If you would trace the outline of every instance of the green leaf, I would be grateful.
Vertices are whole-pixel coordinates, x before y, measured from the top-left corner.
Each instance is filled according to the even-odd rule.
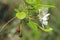
[[[31,29],[37,31],[38,30],[37,25],[38,24],[32,21],[30,19],[28,24]]]
[[[50,28],[46,28],[40,27],[43,31],[47,32],[51,32],[53,29],[49,27]]]
[[[13,9],[17,12],[19,12],[19,10],[17,9]]]
[[[39,38],[37,37],[41,35],[39,35],[40,33],[40,32],[37,27],[38,27],[37,23],[36,23],[32,21],[30,19],[28,24],[29,26],[33,31],[32,32],[32,36],[34,39]]]
[[[57,8],[53,5],[46,5],[40,4],[44,7],[53,8]]]
[[[33,4],[37,1],[35,0],[27,0],[25,1],[29,4]]]
[[[24,12],[18,12],[16,15],[16,16],[18,19],[22,19],[26,18],[26,13]]]
[[[40,0],[26,0],[27,3],[33,5],[40,3]]]
[[[24,11],[25,9],[25,7],[21,5],[19,7],[21,11]]]

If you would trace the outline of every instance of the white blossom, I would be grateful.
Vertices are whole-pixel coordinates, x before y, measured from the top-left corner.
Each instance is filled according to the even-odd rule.
[[[48,10],[48,8],[41,8],[43,9],[39,9],[39,14],[38,15],[39,19],[43,26],[44,25],[48,25],[48,21],[50,13],[49,15]]]
[[[47,17],[51,14],[48,14],[44,15],[41,19],[44,21],[48,21],[49,17]]]

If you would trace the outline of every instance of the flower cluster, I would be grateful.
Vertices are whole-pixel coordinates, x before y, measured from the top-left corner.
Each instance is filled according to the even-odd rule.
[[[42,26],[44,26],[48,25],[48,21],[50,13],[49,15],[48,10],[48,8],[43,8],[39,9],[39,15],[38,13],[39,20],[42,24]]]

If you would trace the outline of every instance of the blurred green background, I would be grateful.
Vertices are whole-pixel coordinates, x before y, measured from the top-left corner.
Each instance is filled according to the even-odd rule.
[[[22,30],[23,31],[23,37],[22,38],[20,38],[18,33],[11,33],[11,35],[14,35],[12,36],[12,39],[10,37],[7,36],[9,35],[12,29],[15,29],[13,31],[16,30],[17,27],[18,27],[19,24],[18,22],[20,21],[18,19],[16,19],[10,23],[9,25],[7,25],[7,27],[0,33],[0,40],[60,40],[60,0],[41,0],[41,2],[42,4],[49,4],[49,5],[54,5],[56,8],[50,8],[49,11],[51,15],[50,15],[50,19],[49,19],[49,26],[53,28],[53,31],[51,33],[48,33],[41,30],[40,30],[39,38],[35,38],[31,36],[31,34],[33,35],[31,31],[33,30],[28,30],[28,28],[27,27],[23,27],[23,30]],[[4,25],[8,20],[15,16],[15,11],[14,10],[15,8],[18,8],[19,4],[22,4],[23,5],[23,3],[21,1],[24,1],[24,0],[0,0],[0,30],[3,24]],[[6,8],[5,10],[3,8],[4,8],[4,5],[6,6],[5,8]],[[6,7],[8,7],[7,9]],[[1,12],[1,10],[3,11]],[[7,6],[7,5],[9,5]],[[3,10],[2,9],[3,9]]]

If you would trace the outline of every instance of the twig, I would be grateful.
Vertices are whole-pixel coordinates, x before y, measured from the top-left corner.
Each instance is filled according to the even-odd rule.
[[[0,31],[1,33],[3,29],[12,21],[17,17],[13,17],[13,18],[8,21],[8,22],[3,25]]]

